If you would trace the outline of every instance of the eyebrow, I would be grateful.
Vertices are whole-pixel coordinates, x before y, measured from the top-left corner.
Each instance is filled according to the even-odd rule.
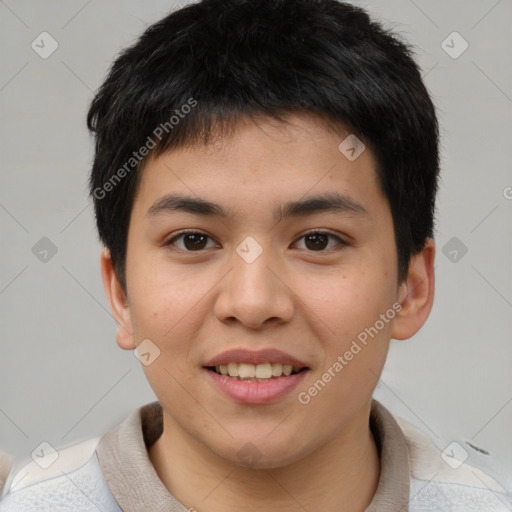
[[[291,217],[305,216],[322,212],[333,212],[368,216],[368,212],[362,205],[345,195],[337,193],[327,193],[296,201],[292,201],[275,207],[273,215],[276,220],[280,220]],[[237,216],[230,210],[226,210],[221,206],[206,200],[182,195],[168,194],[159,199],[148,209],[146,216],[151,218],[161,214],[168,214],[181,211],[193,214],[211,217],[219,217],[225,219]]]

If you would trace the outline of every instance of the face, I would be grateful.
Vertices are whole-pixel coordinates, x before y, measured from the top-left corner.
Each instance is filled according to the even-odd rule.
[[[375,160],[368,147],[352,162],[337,147],[350,133],[333,133],[313,118],[293,116],[290,127],[273,121],[241,122],[235,135],[211,145],[174,150],[147,162],[133,207],[128,236],[126,271],[128,304],[123,319],[126,329],[117,341],[123,349],[132,349],[144,340],[152,362],[142,368],[164,411],[164,422],[224,459],[240,464],[244,450],[253,451],[259,467],[276,467],[296,462],[335,441],[367,417],[371,396],[382,369],[405,290],[398,282],[394,230],[389,205],[378,185]],[[252,376],[255,370],[267,380],[255,382],[218,374],[212,366],[225,373],[228,362],[230,371]],[[182,202],[170,196],[184,196],[193,201],[206,201],[218,207]],[[295,367],[291,376],[283,375],[278,364]],[[331,199],[335,201],[306,202],[313,198]],[[269,378],[269,371],[282,376]]]

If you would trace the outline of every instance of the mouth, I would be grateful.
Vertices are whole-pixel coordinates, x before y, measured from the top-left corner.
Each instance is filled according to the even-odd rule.
[[[227,377],[236,380],[248,382],[265,382],[295,375],[308,370],[309,368],[305,366],[294,366],[286,364],[269,362],[257,364],[229,362],[231,363],[212,366],[205,366],[206,369],[219,375]]]
[[[259,405],[276,403],[291,395],[292,391],[298,387],[311,369],[303,362],[291,355],[271,347],[259,350],[251,350],[240,347],[229,350],[217,355],[203,364],[203,369],[214,389],[220,392],[222,396],[226,397],[238,404],[251,405]]]

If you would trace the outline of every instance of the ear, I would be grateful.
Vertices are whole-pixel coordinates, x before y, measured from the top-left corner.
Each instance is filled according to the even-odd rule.
[[[106,294],[109,301],[112,313],[117,324],[117,328],[116,341],[120,348],[127,350],[131,350],[135,348],[131,318],[129,307],[127,303],[127,298],[119,281],[115,272],[109,249],[104,249],[101,254],[101,259],[100,257],[102,278]]]
[[[435,248],[434,239],[428,238],[423,249],[411,258],[407,277],[400,286],[399,291],[399,301],[403,307],[396,315],[391,335],[392,338],[402,340],[412,337],[423,325],[426,321],[432,308],[434,296],[435,280],[434,270]]]

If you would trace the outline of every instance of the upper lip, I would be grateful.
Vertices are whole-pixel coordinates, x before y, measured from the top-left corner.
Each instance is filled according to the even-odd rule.
[[[305,363],[288,354],[273,348],[264,349],[255,351],[241,348],[237,348],[222,352],[206,362],[204,366],[209,367],[224,365],[231,363],[243,363],[256,365],[266,363],[279,363],[285,365],[290,365],[298,369],[308,367]]]

